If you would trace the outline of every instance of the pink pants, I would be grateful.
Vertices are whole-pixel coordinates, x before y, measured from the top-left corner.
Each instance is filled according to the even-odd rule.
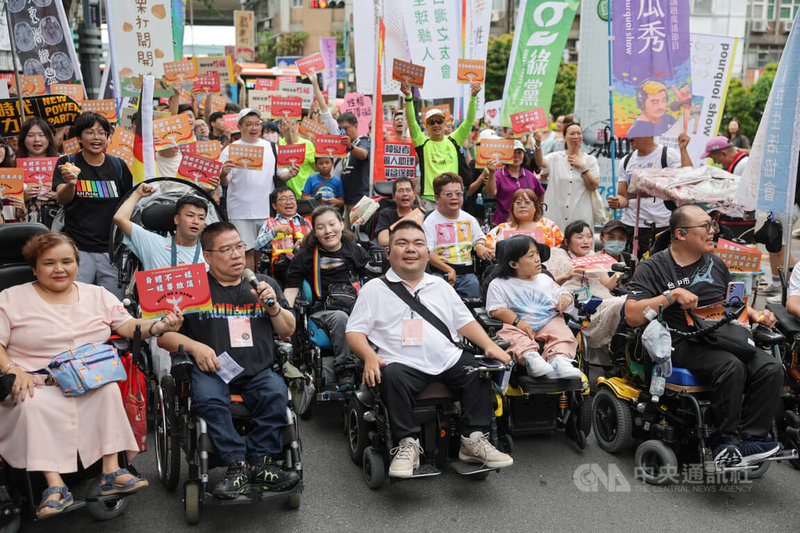
[[[557,355],[562,355],[570,359],[575,359],[578,344],[572,332],[566,324],[563,318],[559,316],[553,319],[544,326],[534,332],[534,339],[530,338],[527,334],[512,325],[506,324],[498,334],[501,338],[510,342],[509,350],[516,362],[521,363],[525,353],[534,351],[539,352],[538,341],[544,342],[544,347],[542,356],[547,362]]]

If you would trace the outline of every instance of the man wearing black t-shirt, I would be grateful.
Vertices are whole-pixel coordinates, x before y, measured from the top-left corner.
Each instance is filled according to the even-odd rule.
[[[341,179],[343,183],[345,207],[344,213],[346,228],[350,227],[349,213],[355,204],[364,196],[369,194],[369,154],[371,147],[370,137],[365,135],[358,135],[358,119],[353,113],[342,113],[337,120],[343,136],[343,141],[347,149],[347,154],[342,163]]]
[[[382,246],[387,246],[389,241],[389,235],[390,231],[399,220],[410,215],[413,209],[415,198],[415,193],[413,184],[409,178],[399,178],[392,183],[392,195],[395,206],[387,206],[378,213],[378,217],[375,229],[375,234],[378,244]],[[421,216],[419,222],[421,222]]]
[[[214,495],[222,499],[234,499],[239,495],[248,493],[251,485],[258,485],[263,490],[279,491],[291,488],[299,481],[298,473],[282,470],[276,462],[282,451],[282,429],[287,423],[285,412],[288,394],[283,378],[273,371],[275,349],[273,335],[290,336],[294,331],[295,319],[279,286],[272,278],[259,275],[258,289],[252,289],[241,277],[245,262],[245,246],[235,226],[227,222],[216,222],[204,230],[201,240],[205,259],[209,266],[208,277],[213,305],[213,311],[187,315],[180,333],[172,333],[160,338],[159,346],[174,353],[181,343],[197,364],[191,375],[193,408],[207,423],[210,437],[224,463],[228,465],[225,477],[215,488]],[[246,446],[234,427],[229,409],[231,388],[216,372],[220,370],[220,357],[224,352],[244,369],[229,383],[237,388],[252,416],[253,428],[248,432]]]
[[[689,370],[713,388],[712,407],[715,422],[719,429],[721,441],[715,452],[715,460],[727,464],[754,464],[778,452],[781,445],[766,440],[783,382],[783,370],[779,361],[759,350],[745,363],[733,354],[711,345],[699,345],[675,336],[673,340],[672,364]],[[689,331],[684,311],[723,302],[731,276],[724,262],[713,254],[715,223],[700,207],[688,205],[675,209],[669,220],[672,242],[669,248],[652,256],[638,266],[631,281],[624,311],[627,323],[632,326],[643,326],[647,321],[643,313],[647,307],[657,310],[664,305],[663,317],[671,329]],[[770,311],[757,311],[747,306],[748,320],[772,327],[776,320]]]

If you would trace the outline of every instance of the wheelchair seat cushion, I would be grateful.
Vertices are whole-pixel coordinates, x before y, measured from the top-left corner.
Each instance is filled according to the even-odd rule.
[[[666,378],[666,382],[670,384],[676,385],[696,387],[705,385],[705,383],[700,380],[688,370],[684,368],[673,367],[673,371],[670,377]]]
[[[328,335],[324,328],[319,324],[314,321],[313,317],[310,317],[308,321],[308,329],[309,339],[321,349],[333,350],[332,344]]]
[[[427,401],[443,399],[449,399],[453,398],[452,392],[448,388],[447,386],[440,382],[432,382],[427,385],[425,389],[416,397],[416,401]]]
[[[157,203],[153,202],[146,205],[142,210],[141,217],[142,225],[148,230],[162,233],[166,233],[174,231],[176,226],[174,222],[175,208],[175,203]]]

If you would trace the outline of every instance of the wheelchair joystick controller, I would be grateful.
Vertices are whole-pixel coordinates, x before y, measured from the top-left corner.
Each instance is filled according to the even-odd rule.
[[[258,291],[257,287],[258,285],[258,281],[254,273],[249,269],[244,269],[241,276],[242,281],[250,284],[257,293]],[[274,298],[269,298],[266,302],[267,307],[273,307],[275,303]]]

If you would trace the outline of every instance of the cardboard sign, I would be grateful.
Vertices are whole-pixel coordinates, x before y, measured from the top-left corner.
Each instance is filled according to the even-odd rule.
[[[264,91],[254,90],[248,92],[248,108],[256,109],[264,116],[269,116],[270,112],[270,97],[276,93],[272,91]]]
[[[228,160],[235,168],[243,168],[249,170],[261,170],[263,166],[264,146],[254,146],[237,143],[229,145]]]
[[[302,115],[302,99],[294,96],[272,96],[270,103],[270,116],[273,118],[289,118],[297,120],[300,120]]]
[[[62,143],[62,152],[66,155],[72,154],[76,153],[82,149],[82,148],[78,139],[73,137],[74,138],[65,139]]]
[[[438,109],[442,110],[445,116],[445,123],[449,123],[452,119],[451,115],[450,106],[449,104],[439,104],[441,105],[430,106],[422,108],[421,113],[423,120],[425,116],[428,111],[434,109]],[[424,130],[424,125],[421,125],[423,128]]]
[[[424,83],[425,67],[420,65],[417,65],[395,58],[393,62],[392,79],[396,81],[407,83],[418,88],[422,88]]]
[[[218,56],[198,57],[194,59],[198,77],[212,74],[216,74],[220,79],[220,84],[230,84],[234,83],[234,77],[231,60],[230,56]]]
[[[171,83],[178,81],[182,82],[193,81],[198,78],[198,72],[194,61],[190,60],[182,60],[178,61],[173,61],[164,63],[164,79]]]
[[[0,194],[4,199],[11,198],[18,198],[22,200],[24,199],[24,176],[25,170],[22,168],[0,168]]]
[[[476,160],[475,164],[476,168],[483,168],[490,162],[494,162],[494,164],[509,164],[513,162],[514,152],[513,143],[515,142],[511,139],[484,139],[476,148]]]
[[[39,75],[23,76],[25,75],[19,77],[20,81],[20,88],[23,97],[46,95],[47,92],[43,75]],[[11,84],[12,91],[16,91],[16,84]]]
[[[279,84],[277,79],[261,78],[257,78],[255,81],[255,90],[260,91],[277,91]]]
[[[241,61],[255,61],[255,34],[254,11],[245,11],[235,10],[234,15],[235,39],[235,54],[237,59]]]
[[[401,221],[410,220],[422,225],[424,219],[425,213],[418,208],[416,208],[409,213],[409,214],[392,224],[388,229],[393,230],[397,224],[399,224]]]
[[[326,70],[324,61],[320,53],[316,53],[298,60],[295,63],[302,77],[307,77],[310,73],[314,74],[322,72]]]
[[[749,251],[734,250],[717,247],[713,253],[723,260],[730,271],[741,271],[754,272],[760,270],[761,252],[757,250],[750,249]]]
[[[106,149],[106,153],[119,157],[125,161],[129,168],[132,168],[133,164],[133,150],[135,138],[134,134],[126,130],[120,126],[118,126],[113,133]]]
[[[57,95],[26,97],[22,99],[26,117],[37,116],[45,120],[57,129],[64,126],[69,126],[73,124],[75,119],[80,112],[80,106],[67,95]],[[22,123],[18,98],[0,100],[0,137],[11,137],[19,134]]]
[[[156,151],[159,151],[170,148],[174,148],[180,145],[197,141],[190,125],[188,114],[182,113],[153,121],[153,139]]]
[[[758,250],[754,248],[721,238],[719,238],[717,244],[717,248],[721,249],[738,251],[750,253]]]
[[[221,162],[215,160],[192,154],[184,154],[177,172],[177,178],[186,180],[205,188],[212,190],[217,187],[211,183],[211,177],[218,177],[223,165]]]
[[[304,116],[298,128],[298,134],[303,137],[311,141],[315,140],[317,136],[327,134],[328,130],[325,126],[307,117]]]
[[[385,179],[391,181],[402,177],[414,179],[416,170],[416,153],[411,143],[384,143],[384,157]]]
[[[198,92],[203,93],[220,93],[220,77],[216,74],[208,74],[210,75],[198,76],[196,81],[193,84],[193,89]]]
[[[227,114],[222,116],[225,125],[228,130],[232,133],[239,132],[238,120],[238,116],[237,112],[232,114]]]
[[[51,94],[60,94],[68,96],[76,102],[81,103],[84,99],[84,89],[82,85],[78,84],[57,83],[49,85]]]
[[[281,76],[277,76],[276,79],[276,83],[277,81],[279,88],[281,84],[286,83],[295,83],[297,80],[296,76],[283,75]]]
[[[102,100],[84,100],[81,105],[82,112],[90,111],[105,117],[108,121],[113,123],[117,121],[117,113],[115,99],[104,99]]]
[[[135,272],[137,290],[143,319],[154,319],[172,312],[180,311],[184,314],[208,311],[212,310],[212,304],[208,280],[204,264],[184,265],[146,271]]]
[[[34,184],[39,186],[39,198],[44,197],[48,191],[52,189],[53,174],[58,157],[48,157],[44,158],[18,158],[16,161],[17,167],[24,169],[24,184]]]
[[[507,229],[503,229],[503,239],[507,239],[516,235],[525,235],[531,237],[539,243],[544,243],[544,233],[542,228],[535,228],[531,230]]]
[[[315,153],[317,156],[344,157],[346,154],[346,145],[342,142],[345,136],[337,135],[317,135],[315,141]]]
[[[606,272],[611,270],[611,266],[619,262],[618,261],[606,253],[600,253],[596,254],[591,254],[581,257],[570,258],[570,262],[579,267],[583,267],[586,272]]]
[[[210,140],[208,141],[198,141],[180,146],[179,148],[182,154],[187,154],[198,155],[209,159],[218,160],[223,148],[219,140]]]
[[[462,83],[483,82],[485,79],[485,60],[466,59],[458,58],[457,77],[457,82]]]
[[[277,166],[281,168],[291,167],[293,165],[300,165],[305,161],[306,148],[306,144],[293,144],[291,145],[279,145],[277,153]]]
[[[292,96],[301,98],[301,102],[303,109],[309,109],[313,103],[314,97],[313,87],[308,84],[282,82],[284,83],[279,83],[279,89],[283,94],[285,96]]]
[[[518,135],[528,133],[547,127],[548,123],[548,118],[544,108],[541,107],[513,114],[510,115],[512,125],[513,133]]]

